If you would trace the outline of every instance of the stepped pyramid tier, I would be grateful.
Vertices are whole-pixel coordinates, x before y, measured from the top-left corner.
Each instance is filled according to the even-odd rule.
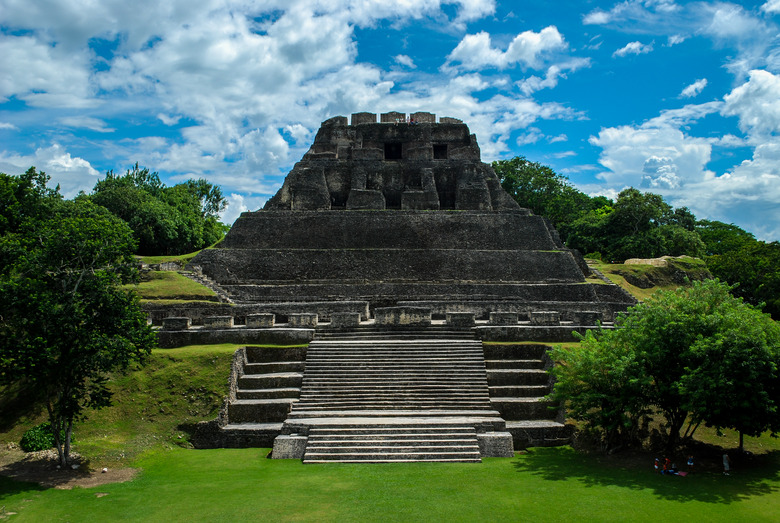
[[[565,443],[569,434],[558,409],[543,398],[551,390],[544,345],[517,342],[562,341],[600,321],[607,322],[635,301],[616,286],[593,277],[581,256],[563,245],[549,221],[522,208],[503,190],[493,169],[481,161],[476,138],[462,122],[425,113],[409,115],[360,113],[324,121],[311,147],[261,211],[242,213],[222,242],[197,254],[190,265],[232,302],[238,332],[254,332],[258,321],[240,317],[242,309],[274,318],[291,332],[307,330],[312,340],[306,348],[279,349],[256,347],[241,348],[234,360],[230,392],[212,440],[223,446],[267,446],[273,440],[273,457],[315,462],[477,461],[486,456],[511,456],[514,447]]]
[[[632,301],[612,286],[586,283],[587,266],[578,253],[567,250],[548,221],[523,209],[503,190],[493,169],[481,161],[476,138],[462,122],[425,113],[380,115],[357,113],[349,125],[346,117],[335,117],[324,122],[309,150],[286,177],[283,186],[261,211],[242,213],[220,245],[203,251],[190,262],[237,304],[279,304],[278,316],[287,317],[290,303],[302,304],[301,312],[317,312],[324,321],[331,315],[327,303],[354,301],[367,303],[370,308],[400,305],[428,307],[437,318],[451,312],[474,312],[478,319],[487,319],[491,312],[518,312],[524,320],[535,310],[559,310],[562,320],[571,320],[577,310],[597,311],[609,322],[615,311],[625,309]]]

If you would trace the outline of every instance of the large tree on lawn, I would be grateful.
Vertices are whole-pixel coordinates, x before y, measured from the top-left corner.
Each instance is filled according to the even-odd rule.
[[[22,382],[32,401],[44,402],[49,415],[61,464],[68,464],[73,421],[84,415],[86,409],[110,405],[112,396],[108,384],[111,372],[126,371],[132,364],[143,362],[155,343],[154,335],[147,323],[136,296],[121,287],[137,278],[137,268],[132,256],[134,242],[130,227],[105,209],[82,198],[75,201],[62,201],[56,197],[47,216],[24,220],[16,227],[0,237],[0,251],[3,262],[0,271],[0,382]]]
[[[686,421],[690,422],[688,436],[701,422],[721,428],[733,428],[744,434],[758,435],[765,431],[780,432],[780,327],[767,315],[731,295],[729,286],[712,279],[672,291],[660,291],[616,320],[615,329],[586,334],[580,348],[558,348],[551,353],[558,366],[552,370],[558,377],[553,394],[571,406],[570,415],[602,430],[611,445],[622,434],[634,434],[641,417],[653,409],[662,413],[666,421],[669,449],[676,445]]]

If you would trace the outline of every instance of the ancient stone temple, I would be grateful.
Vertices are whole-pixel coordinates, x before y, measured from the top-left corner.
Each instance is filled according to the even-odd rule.
[[[570,339],[571,332],[607,322],[633,302],[614,285],[588,278],[588,268],[578,253],[567,250],[548,221],[519,207],[502,188],[492,167],[482,162],[476,139],[463,122],[426,113],[380,115],[360,113],[324,121],[311,147],[262,211],[243,213],[218,247],[202,251],[192,263],[245,313],[236,321],[246,328],[307,329],[313,339],[306,348],[264,350],[247,346],[235,357],[230,397],[220,421],[222,445],[263,445],[275,438],[273,456],[318,461],[479,460],[480,456],[511,455],[513,446],[560,443],[566,436],[565,428],[544,397],[550,386],[544,342]]]

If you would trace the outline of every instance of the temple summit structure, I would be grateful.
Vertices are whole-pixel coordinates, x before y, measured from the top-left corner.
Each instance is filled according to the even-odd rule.
[[[505,192],[491,166],[482,162],[475,135],[461,121],[425,113],[390,113],[359,113],[324,121],[311,147],[262,210],[243,213],[221,243],[198,254],[191,263],[207,282],[233,302],[229,326],[235,331],[304,332],[308,345],[267,349],[248,345],[234,357],[230,394],[213,437],[221,446],[273,446],[275,458],[302,458],[305,462],[350,461],[476,461],[485,456],[511,456],[514,448],[565,443],[568,434],[562,417],[544,397],[551,390],[545,342],[570,340],[572,332],[608,323],[634,301],[616,286],[593,277],[581,256],[563,245],[549,221],[522,208]]]

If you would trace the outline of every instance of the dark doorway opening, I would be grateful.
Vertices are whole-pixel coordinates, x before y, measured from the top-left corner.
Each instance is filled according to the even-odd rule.
[[[446,144],[433,144],[433,156],[435,160],[443,160],[447,159],[447,153],[448,153]]]
[[[384,160],[402,160],[402,143],[385,143],[384,149]]]

